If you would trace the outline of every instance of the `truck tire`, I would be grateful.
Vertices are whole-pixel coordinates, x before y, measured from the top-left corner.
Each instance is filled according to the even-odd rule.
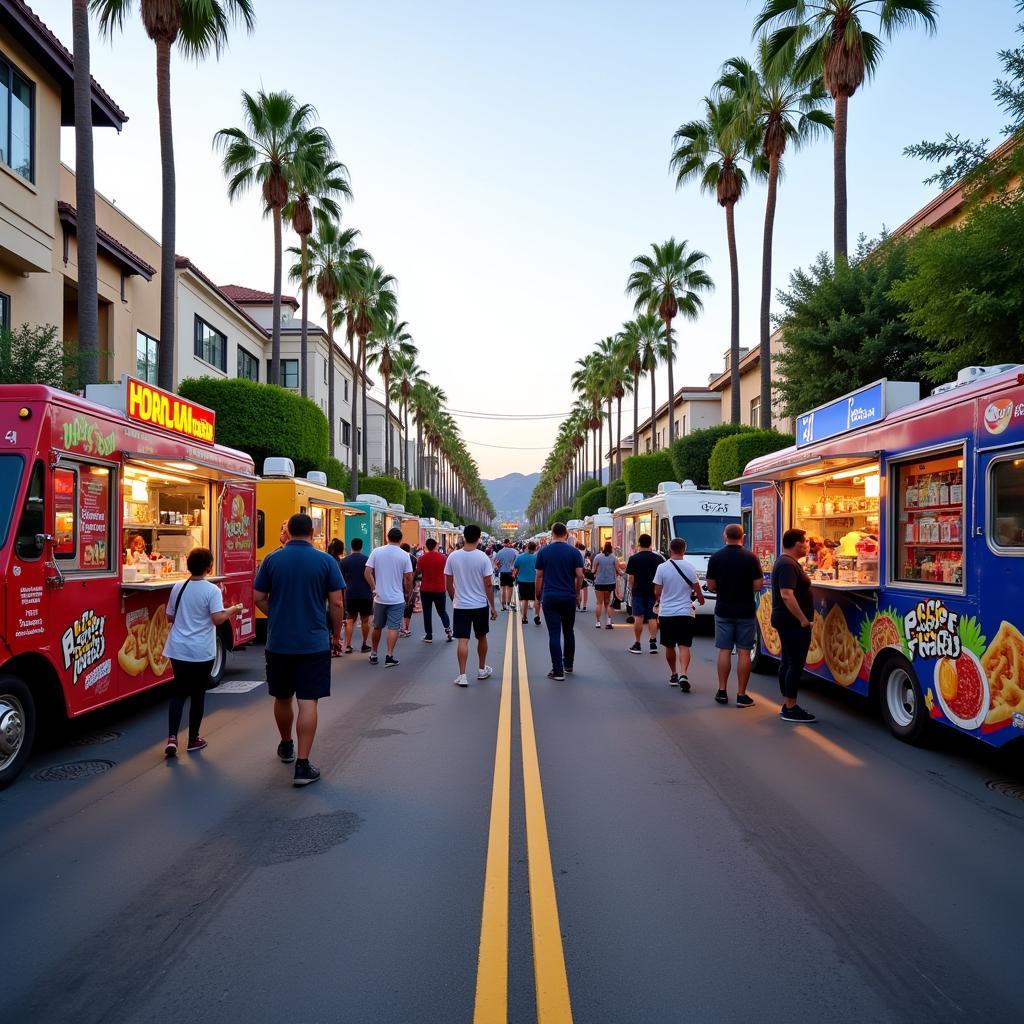
[[[14,675],[0,675],[0,791],[10,785],[22,771],[30,755],[35,736],[37,720],[37,708],[31,691],[23,681]]]
[[[899,655],[893,655],[887,658],[879,673],[878,696],[882,716],[892,733],[898,738],[913,745],[920,745],[926,737],[930,723],[930,714],[924,700],[919,682],[912,666],[905,658]]]

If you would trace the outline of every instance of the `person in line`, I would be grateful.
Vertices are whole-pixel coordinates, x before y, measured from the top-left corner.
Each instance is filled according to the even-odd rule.
[[[169,708],[169,732],[164,752],[167,758],[175,757],[177,753],[177,738],[186,699],[190,701],[189,725],[187,749],[190,753],[204,749],[209,744],[199,734],[204,713],[205,695],[216,656],[216,628],[230,620],[231,616],[243,610],[244,605],[236,604],[224,609],[221,589],[204,578],[213,570],[214,560],[212,552],[205,548],[194,548],[187,556],[189,578],[174,585],[169,596],[166,612],[171,628],[164,649],[164,655],[170,659],[174,673],[173,692]]]
[[[340,570],[344,557],[344,542],[337,538],[333,538],[327,548],[327,553],[336,559],[339,565]],[[341,657],[344,653],[344,642],[337,645],[332,645],[332,657]],[[326,612],[326,617],[329,629],[330,625],[330,614],[329,609]]]
[[[526,551],[517,555],[513,567],[513,573],[518,592],[523,624],[528,623],[530,603],[534,604],[534,623],[539,626],[541,622],[539,611],[539,605],[536,599],[536,543],[531,541],[527,544]]]
[[[679,686],[682,692],[690,692],[691,688],[688,675],[694,631],[694,602],[703,604],[704,600],[695,566],[685,559],[686,543],[682,538],[673,538],[670,543],[670,558],[658,565],[654,579],[655,599],[658,606],[658,619],[660,626],[660,638],[670,672],[670,685]]]
[[[652,550],[652,537],[646,533],[640,535],[638,539],[639,550],[630,556],[625,569],[630,589],[631,612],[634,618],[633,628],[634,636],[634,644],[628,649],[630,654],[642,654],[641,639],[644,624],[648,624],[649,636],[649,651],[653,654],[657,654],[657,617],[655,613],[654,577],[658,567],[664,560],[660,555]]]
[[[588,593],[589,587],[593,580],[593,572],[590,554],[583,542],[577,542],[576,547],[583,559],[584,576],[577,603],[578,611],[586,612],[588,605]]]
[[[583,583],[583,556],[569,541],[567,528],[564,523],[556,522],[551,529],[552,542],[538,552],[536,566],[536,599],[540,602],[549,634],[549,644],[552,666],[547,678],[560,681],[574,671],[575,644],[574,627],[579,593]]]
[[[780,717],[789,723],[802,724],[816,722],[816,717],[799,706],[797,702],[798,691],[810,644],[814,608],[810,579],[798,561],[808,553],[805,530],[789,529],[782,536],[783,553],[774,564],[771,575],[772,591],[772,626],[779,632],[781,643],[779,678],[784,702],[780,710]]]
[[[517,555],[512,545],[511,539],[506,538],[502,547],[497,550],[494,556],[494,565],[498,572],[501,592],[501,608],[503,612],[512,609],[514,577],[513,568]]]
[[[412,593],[413,579],[413,568],[409,554],[401,548],[402,532],[398,527],[392,527],[387,533],[387,544],[372,550],[366,564],[364,576],[373,594],[373,625],[369,663],[378,664],[378,650],[382,633],[386,629],[387,633],[385,667],[396,667],[400,662],[393,655],[402,624],[404,609]]]
[[[433,619],[432,612],[436,610],[447,638],[447,642],[451,642],[453,638],[450,620],[446,608],[446,586],[444,570],[447,559],[445,555],[438,550],[437,539],[427,538],[425,551],[418,561],[418,567],[421,575],[420,594],[424,627],[423,642],[433,643]]]
[[[418,558],[407,542],[403,542],[400,547],[409,555],[413,571],[413,588],[407,597],[403,613],[403,621],[399,636],[405,638],[411,637],[411,621],[414,614],[417,597],[418,577]]]
[[[603,623],[605,629],[612,629],[610,604],[619,570],[618,561],[614,554],[614,545],[610,541],[605,543],[603,550],[593,558],[593,566],[596,628],[600,629]]]
[[[274,699],[274,715],[281,739],[276,752],[282,763],[295,763],[293,786],[305,786],[320,780],[320,770],[309,762],[318,722],[318,700],[330,696],[332,644],[339,644],[345,614],[344,597],[345,583],[336,559],[312,546],[313,522],[309,515],[298,513],[288,519],[289,543],[263,559],[254,582],[255,605],[269,618],[265,651],[268,691]],[[330,608],[330,630],[322,613],[326,602]],[[295,723],[299,757],[291,733]],[[293,698],[297,701],[298,712],[296,724]]]
[[[718,690],[714,700],[721,704],[728,704],[728,686],[733,650],[737,652],[737,708],[753,707],[756,702],[746,693],[751,673],[751,658],[756,639],[755,619],[756,615],[755,596],[763,587],[763,573],[758,558],[744,546],[744,531],[740,524],[732,523],[726,526],[724,533],[725,546],[710,556],[706,576],[708,590],[716,594],[715,619],[715,645],[717,649]]]
[[[351,551],[339,564],[346,586],[346,613],[344,653],[349,654],[353,653],[353,643],[357,619],[360,623],[362,641],[360,653],[369,653],[371,649],[369,642],[371,627],[372,601],[372,591],[365,578],[365,568],[367,561],[367,556],[363,554],[363,539],[356,537],[351,542]]]
[[[465,526],[463,546],[449,555],[444,568],[447,591],[453,602],[453,631],[457,644],[458,674],[454,680],[455,686],[468,687],[466,671],[471,630],[477,639],[478,667],[477,680],[489,679],[493,670],[487,663],[489,622],[497,619],[493,588],[491,584],[493,569],[491,559],[477,547],[482,532],[476,524]]]

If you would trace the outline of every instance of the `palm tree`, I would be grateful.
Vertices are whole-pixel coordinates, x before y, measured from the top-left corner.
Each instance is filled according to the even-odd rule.
[[[601,364],[596,352],[576,361],[577,368],[571,376],[571,385],[576,392],[590,406],[590,415],[587,425],[593,434],[593,463],[594,479],[600,480],[601,462],[598,450],[598,431],[603,422],[600,407],[602,396]]]
[[[930,32],[935,31],[938,5],[934,0],[814,0],[766,0],[755,22],[754,33],[773,26],[768,43],[769,57],[774,60],[792,48],[796,53],[795,76],[803,81],[820,77],[835,102],[834,158],[834,258],[837,266],[848,260],[846,157],[848,102],[863,82],[877,70],[883,51],[883,40],[865,29],[867,18],[877,19],[883,36],[890,39],[901,29],[920,23]]]
[[[385,409],[384,459],[386,473],[390,473],[395,465],[390,415],[391,403],[391,389],[390,384],[396,359],[403,356],[414,357],[417,351],[408,330],[408,322],[389,319],[369,335],[365,360],[369,366],[379,369],[383,382]]]
[[[668,365],[668,442],[670,447],[676,436],[675,421],[676,394],[673,373],[675,352],[672,346],[672,321],[680,314],[688,320],[696,320],[704,306],[699,293],[712,290],[714,284],[704,267],[709,257],[698,249],[691,249],[685,238],[680,242],[671,237],[667,242],[651,244],[651,256],[643,252],[633,260],[633,267],[626,285],[626,294],[633,297],[636,312],[657,313],[665,326],[666,358]],[[656,406],[651,412],[651,426],[656,426],[658,410]]]
[[[336,221],[342,214],[337,200],[341,197],[352,198],[345,164],[332,160],[313,159],[292,167],[295,176],[288,187],[292,197],[283,209],[282,214],[300,239],[300,273],[297,278],[301,288],[300,391],[303,397],[308,397],[308,292],[306,268],[308,239],[314,228],[314,216],[317,212]],[[333,455],[333,420],[331,450]],[[329,386],[333,388],[333,375]]]
[[[748,126],[745,135],[740,133],[739,102],[735,97],[724,95],[716,100],[704,97],[705,118],[680,125],[673,138],[674,149],[670,163],[676,174],[677,188],[692,180],[699,180],[702,191],[713,193],[725,211],[731,276],[731,334],[730,339],[731,421],[739,424],[741,416],[739,377],[739,351],[740,347],[738,259],[734,214],[735,206],[746,189],[747,179],[742,163],[753,155],[752,137]]]
[[[309,181],[314,166],[326,164],[333,151],[330,140],[323,128],[313,124],[316,113],[311,105],[298,103],[292,94],[285,92],[264,93],[261,89],[255,97],[243,91],[242,96],[244,127],[222,129],[214,135],[214,146],[223,151],[222,169],[228,180],[228,197],[232,200],[259,183],[265,210],[272,216],[274,236],[274,275],[272,316],[271,383],[279,384],[281,332],[280,312],[282,280],[282,213],[289,200],[293,181]]]
[[[717,89],[738,99],[742,133],[753,132],[763,159],[767,161],[767,191],[763,245],[760,320],[760,428],[769,430],[772,424],[771,339],[770,309],[772,278],[773,230],[783,155],[789,145],[796,150],[823,133],[834,130],[834,118],[823,108],[828,99],[821,78],[802,84],[795,76],[794,56],[792,48],[771,61],[766,37],[761,37],[758,44],[757,65],[739,57],[726,61]]]
[[[400,404],[404,441],[401,454],[401,472],[403,481],[409,488],[410,478],[408,463],[409,413],[410,401],[416,387],[427,380],[425,371],[418,365],[415,353],[400,354],[394,360],[392,372],[392,397]]]
[[[176,197],[170,86],[171,47],[176,43],[181,54],[198,62],[208,57],[211,51],[218,57],[227,43],[229,26],[239,22],[251,33],[255,23],[253,0],[138,0],[142,21],[147,34],[155,43],[162,188],[160,295],[160,344],[158,350],[158,385],[169,390],[174,384]],[[90,0],[90,10],[98,14],[101,31],[109,36],[121,28],[134,6],[134,0]]]
[[[626,367],[623,358],[623,350],[620,336],[608,336],[598,343],[596,352],[601,368],[600,378],[604,399],[606,403],[606,418],[608,423],[609,459],[609,483],[614,477],[614,471],[612,429],[612,401],[616,400],[618,404],[618,426],[619,438],[621,442],[621,399],[626,394],[621,380]]]

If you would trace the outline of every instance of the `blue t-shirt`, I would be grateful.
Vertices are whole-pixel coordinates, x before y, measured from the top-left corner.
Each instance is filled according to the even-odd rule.
[[[494,560],[498,567],[500,573],[511,573],[517,557],[515,550],[510,547],[503,547],[496,552]]]
[[[330,650],[330,635],[325,612],[329,594],[344,589],[346,585],[339,568],[337,559],[302,540],[291,540],[288,544],[267,556],[262,562],[255,578],[254,589],[269,594],[268,632],[266,650],[273,653],[292,654],[310,654]]]
[[[348,600],[356,599],[369,600],[372,596],[372,592],[365,578],[364,573],[368,557],[361,551],[351,553],[341,560],[340,567],[346,586],[346,596]]]
[[[526,584],[535,582],[537,554],[523,553],[517,556],[514,563],[513,568],[518,571],[517,582]]]
[[[556,541],[542,547],[536,558],[536,570],[543,571],[543,575],[541,600],[568,599],[576,600],[576,570],[583,568],[584,562],[582,554],[578,549],[567,543]]]

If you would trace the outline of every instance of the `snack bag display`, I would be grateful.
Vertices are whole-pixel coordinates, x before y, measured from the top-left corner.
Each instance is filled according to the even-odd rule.
[[[1024,713],[1024,635],[1010,622],[1003,620],[998,631],[983,654],[981,662],[988,679],[991,695],[990,709],[985,720],[985,725],[992,728],[998,728],[1009,723],[1015,713]]]

